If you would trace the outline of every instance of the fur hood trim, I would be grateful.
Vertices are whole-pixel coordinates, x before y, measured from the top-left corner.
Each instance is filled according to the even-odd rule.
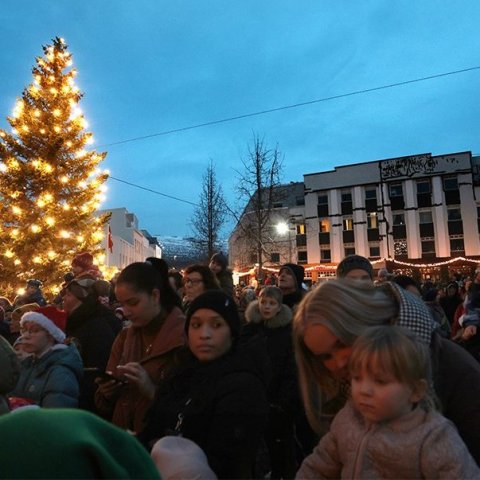
[[[291,309],[287,306],[283,304],[280,311],[271,319],[267,321],[263,322],[260,314],[259,305],[259,301],[257,300],[250,303],[249,304],[245,312],[245,318],[247,323],[264,323],[265,327],[274,329],[286,326],[292,323],[293,315]]]

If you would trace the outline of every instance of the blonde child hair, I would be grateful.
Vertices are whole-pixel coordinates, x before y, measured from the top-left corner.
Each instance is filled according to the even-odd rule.
[[[259,296],[259,298],[266,297],[274,298],[277,302],[281,305],[283,301],[283,294],[280,288],[275,286],[266,286],[260,291]]]
[[[372,375],[382,375],[392,377],[400,383],[406,385],[421,397],[418,405],[426,411],[435,409],[434,393],[431,384],[431,373],[429,349],[423,344],[419,342],[413,333],[401,327],[393,326],[370,327],[354,342],[352,352],[349,361],[349,369],[352,376],[364,371]]]

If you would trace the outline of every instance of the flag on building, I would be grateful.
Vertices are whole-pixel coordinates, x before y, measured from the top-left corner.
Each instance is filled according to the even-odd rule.
[[[113,252],[113,241],[111,229],[110,224],[108,227],[108,249],[109,249],[112,254]]]

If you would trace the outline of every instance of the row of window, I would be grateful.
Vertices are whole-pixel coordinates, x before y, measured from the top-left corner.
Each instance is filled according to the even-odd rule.
[[[416,181],[417,197],[418,206],[423,207],[431,206],[431,193],[432,191],[430,179],[421,179]],[[459,198],[458,181],[457,177],[446,177],[442,179],[447,204],[459,203]],[[388,188],[392,209],[400,209],[404,208],[403,191],[403,184],[400,182],[396,183],[389,183]],[[341,211],[343,215],[353,212],[352,191],[349,189],[341,191]],[[376,187],[365,187],[365,198],[367,211],[373,211],[377,209],[377,191]],[[329,216],[328,209],[329,202],[327,193],[318,195],[318,214],[320,217]]]

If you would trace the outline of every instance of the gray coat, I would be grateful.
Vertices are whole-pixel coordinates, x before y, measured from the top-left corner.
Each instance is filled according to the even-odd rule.
[[[83,364],[79,353],[75,345],[56,344],[49,351],[39,358],[32,356],[28,357],[22,361],[21,366],[20,377],[14,390],[10,392],[10,396],[30,399],[42,407],[52,407],[73,408],[78,407],[79,383],[83,370]]]
[[[403,416],[394,420],[377,424],[367,424],[349,402],[335,417],[329,433],[323,437],[311,455],[304,460],[296,476],[297,479],[340,478],[366,478],[370,479],[401,478],[417,479],[424,478],[453,479],[480,479],[480,471],[452,423],[437,412],[425,412],[422,408],[417,408]]]

